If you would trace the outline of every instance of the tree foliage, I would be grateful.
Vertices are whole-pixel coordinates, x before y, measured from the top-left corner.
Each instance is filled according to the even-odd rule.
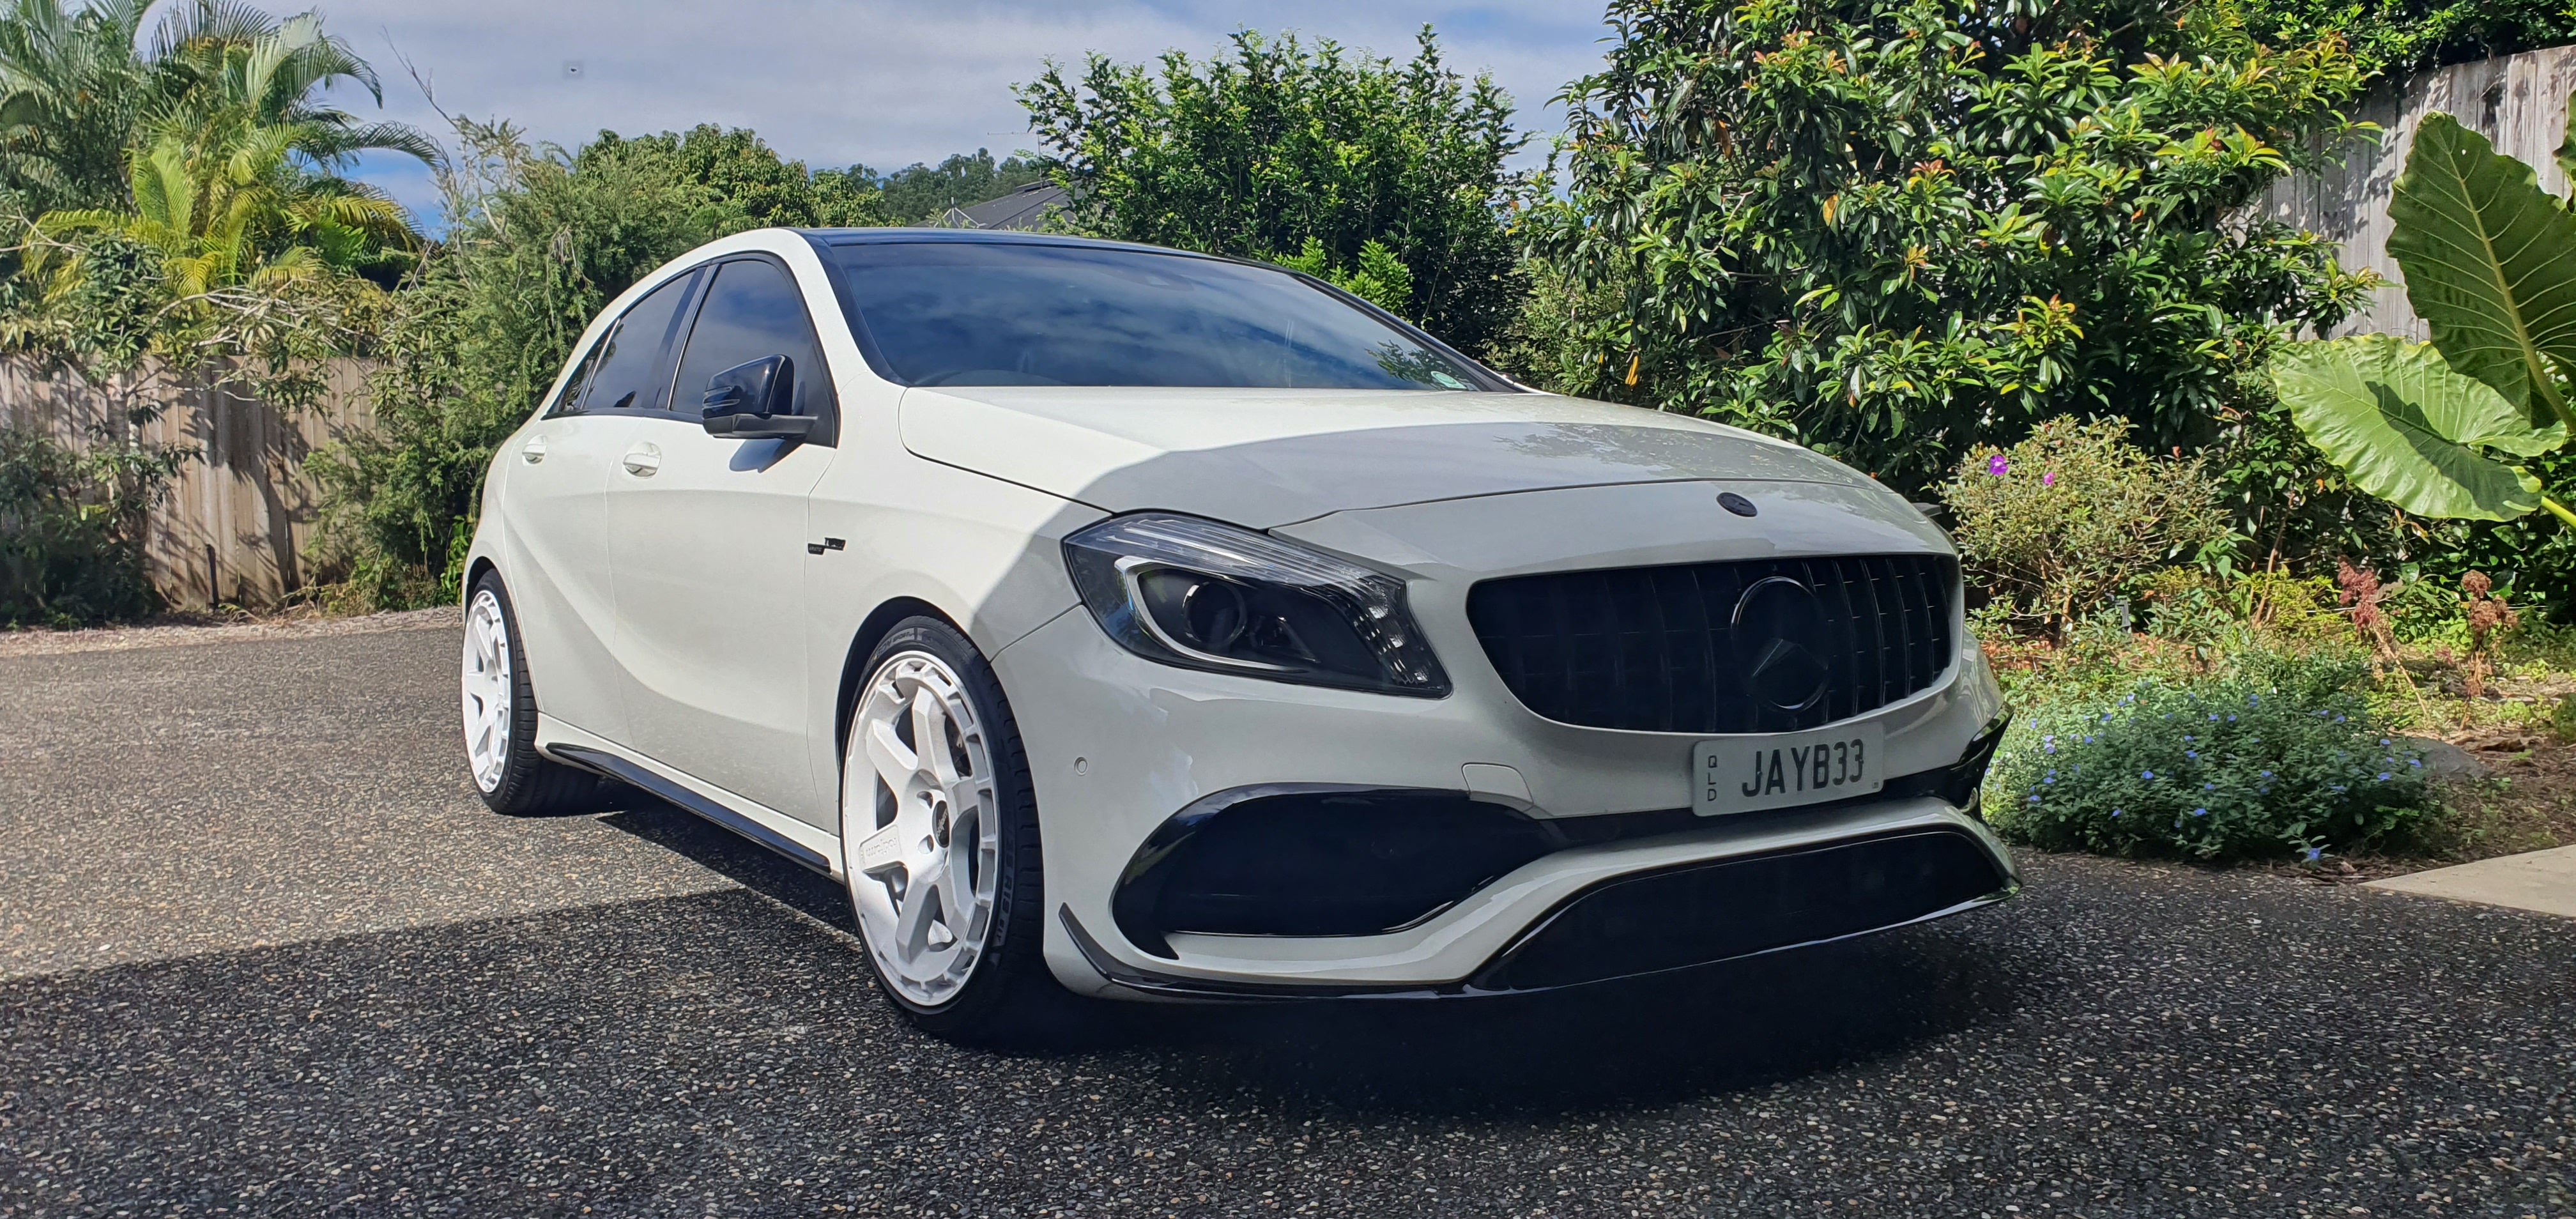
[[[316,454],[310,466],[322,483],[330,535],[353,567],[362,602],[407,605],[454,594],[455,562],[471,535],[481,480],[495,446],[528,417],[589,323],[610,300],[659,265],[717,236],[767,225],[865,223],[878,204],[839,174],[812,175],[799,163],[782,160],[752,132],[712,128],[631,138],[606,134],[575,152],[530,144],[508,123],[457,123],[458,150],[438,171],[448,234],[399,297],[369,383],[376,425]]]
[[[887,219],[879,222],[907,225],[936,224],[947,210],[997,199],[1031,183],[1047,179],[1047,168],[1036,160],[1011,156],[997,162],[988,149],[979,149],[974,154],[952,154],[934,166],[919,162],[876,179],[864,166],[851,166],[844,177],[874,183],[882,194]]]
[[[2006,443],[2041,419],[2068,413],[2124,416],[2152,447],[2205,444],[2264,405],[2255,373],[2272,347],[2294,331],[2337,322],[2371,282],[2336,268],[2330,242],[2240,214],[2265,187],[2355,132],[2340,108],[2362,87],[2363,69],[2332,40],[2274,52],[2209,10],[2142,1],[2038,9],[2009,0],[1616,0],[1609,16],[1620,36],[1604,71],[1569,85],[1561,197],[1541,199],[1524,224],[1533,250],[1567,280],[1545,325],[1574,350],[1552,358],[1566,390],[1695,412],[1801,439],[1909,489],[1939,478],[1973,442]]]
[[[2365,67],[2374,71],[2403,72],[2576,42],[2576,8],[2561,0],[2233,0],[2249,32],[2275,46],[2295,45],[2333,35],[2346,41]]]
[[[1484,75],[1467,82],[1443,63],[1432,30],[1424,27],[1414,58],[1403,64],[1325,42],[1238,32],[1230,56],[1200,61],[1174,50],[1154,65],[1123,65],[1094,54],[1077,77],[1055,63],[1018,93],[1040,138],[1056,153],[1051,169],[1075,196],[1078,224],[1112,238],[1255,258],[1305,257],[1309,241],[1321,252],[1321,270],[1390,281],[1383,259],[1370,271],[1363,250],[1375,241],[1411,279],[1410,301],[1397,310],[1457,346],[1478,351],[1500,333],[1516,308],[1523,287],[1503,211],[1521,184],[1503,162],[1524,143],[1512,129],[1510,99]]]

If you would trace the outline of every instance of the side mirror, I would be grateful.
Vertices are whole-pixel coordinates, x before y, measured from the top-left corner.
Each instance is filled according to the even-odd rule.
[[[809,434],[816,420],[794,413],[794,367],[790,357],[775,354],[728,369],[712,377],[702,399],[703,428],[710,434],[738,439],[781,438],[802,439]]]

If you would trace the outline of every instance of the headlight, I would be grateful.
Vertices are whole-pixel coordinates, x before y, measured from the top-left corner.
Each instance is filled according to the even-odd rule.
[[[1109,637],[1140,656],[1179,666],[1301,683],[1433,697],[1449,694],[1447,677],[1406,610],[1402,580],[1248,530],[1195,518],[1143,512],[1103,522],[1068,537],[1063,544],[1073,583]]]

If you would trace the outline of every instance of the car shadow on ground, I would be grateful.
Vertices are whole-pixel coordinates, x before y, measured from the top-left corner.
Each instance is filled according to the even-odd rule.
[[[1530,995],[1221,1005],[1093,1001],[1072,1003],[976,1052],[1039,1060],[1087,1056],[1129,1057],[1150,1065],[1169,1086],[1192,1092],[1248,1090],[1341,1108],[1429,1113],[1582,1109],[1657,1104],[1768,1085],[1884,1055],[2006,1015],[2046,982],[1999,968],[1974,935],[1975,913],[1967,924],[1937,925],[1736,961],[1670,975]],[[675,807],[641,796],[603,822],[687,857],[753,891],[849,936],[857,930],[841,887]],[[864,964],[852,958],[848,970],[864,980]]]

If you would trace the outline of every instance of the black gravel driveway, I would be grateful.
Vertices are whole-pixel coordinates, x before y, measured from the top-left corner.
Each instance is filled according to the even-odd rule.
[[[1217,1010],[1126,1006],[1094,1012],[1050,1042],[1000,1053],[956,1049],[901,1027],[872,992],[831,886],[659,805],[576,819],[500,819],[471,799],[456,744],[453,628],[0,660],[0,1215],[1206,1215],[2576,1215],[2576,921],[2260,876],[2034,856],[2021,900],[1949,923],[1666,981],[1522,1001]]]

